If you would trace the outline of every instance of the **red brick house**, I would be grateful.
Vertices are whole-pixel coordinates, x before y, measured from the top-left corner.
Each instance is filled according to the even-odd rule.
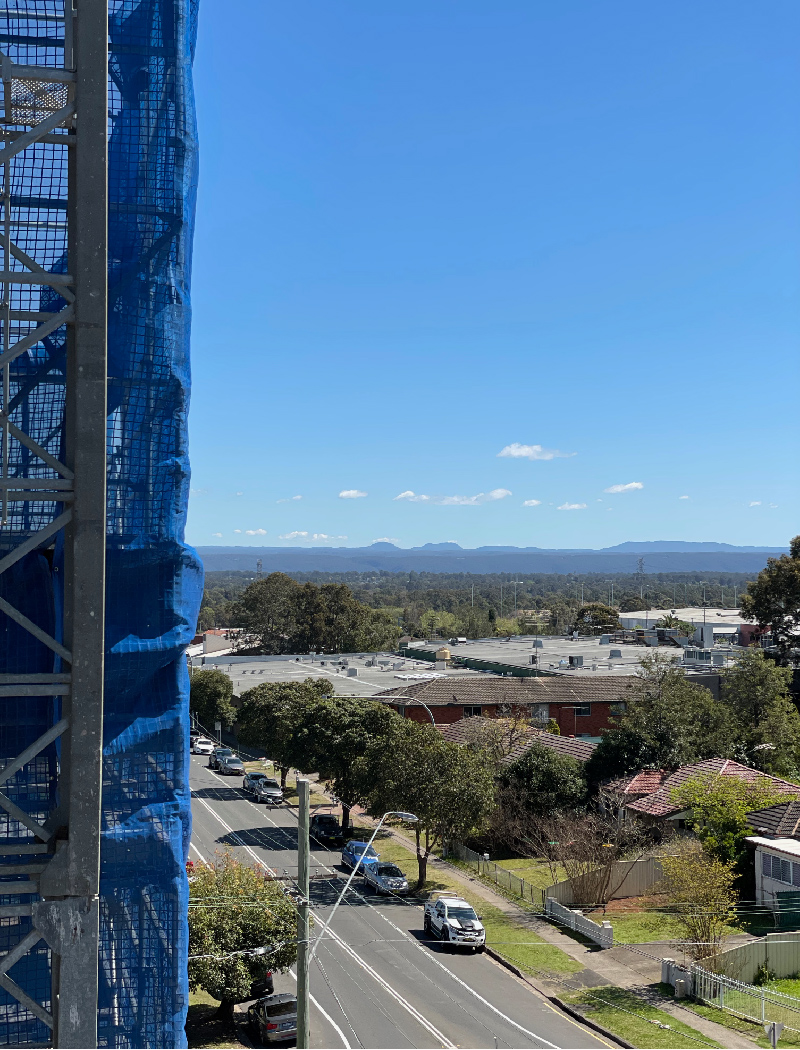
[[[406,717],[419,721],[430,720],[425,707],[429,708],[437,724],[451,724],[465,717],[480,716],[494,718],[512,715],[543,723],[552,717],[557,723],[562,735],[600,740],[602,730],[609,727],[612,716],[623,712],[634,676],[592,677],[580,679],[572,676],[522,677],[496,677],[480,675],[460,678],[455,676],[410,683],[375,694],[372,699],[387,704]]]

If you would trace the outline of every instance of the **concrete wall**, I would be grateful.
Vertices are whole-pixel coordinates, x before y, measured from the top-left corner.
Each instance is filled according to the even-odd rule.
[[[552,898],[545,898],[545,913],[547,917],[556,922],[584,935],[605,949],[613,946],[613,929],[610,923],[605,920],[601,925],[584,916],[580,911],[573,911],[563,906]]]

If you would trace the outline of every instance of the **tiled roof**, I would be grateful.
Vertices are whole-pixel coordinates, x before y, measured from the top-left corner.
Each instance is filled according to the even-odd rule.
[[[583,679],[567,676],[551,676],[516,678],[484,675],[460,678],[456,676],[409,683],[375,694],[372,698],[389,704],[405,696],[416,698],[431,706],[443,706],[469,704],[508,705],[561,702],[573,703],[602,702],[614,702],[627,699],[630,684],[636,680],[634,676],[616,676],[605,679],[591,678]]]
[[[464,744],[473,743],[480,734],[480,729],[497,727],[506,732],[506,739],[501,741],[505,754],[503,758],[504,764],[510,764],[524,756],[534,743],[538,743],[556,752],[567,755],[581,762],[586,762],[597,745],[593,742],[546,732],[530,726],[521,727],[511,719],[497,719],[475,716],[460,719],[448,725],[439,727],[444,738],[455,743]]]
[[[733,776],[750,783],[767,780],[774,789],[790,795],[800,796],[800,786],[784,780],[770,776],[759,771],[727,759],[715,758],[691,765],[683,766],[666,779],[658,790],[629,804],[626,808],[639,813],[660,817],[679,812],[681,807],[672,802],[671,791],[693,777],[708,775]]]
[[[748,821],[755,831],[779,837],[800,839],[800,801],[789,801],[747,813]]]
[[[670,775],[668,770],[643,770],[638,773],[606,782],[601,786],[604,791],[620,795],[649,795],[658,790]]]

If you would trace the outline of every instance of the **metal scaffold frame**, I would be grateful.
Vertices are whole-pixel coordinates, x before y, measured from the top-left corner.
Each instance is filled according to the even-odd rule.
[[[19,9],[19,19],[63,20],[63,67],[17,64],[0,51],[5,110],[0,133],[2,272],[0,380],[0,502],[2,509],[0,575],[34,552],[63,547],[63,629],[50,634],[0,596],[0,611],[54,653],[53,673],[0,675],[0,697],[54,697],[54,725],[0,769],[0,809],[30,835],[28,842],[0,844],[0,873],[3,890],[32,901],[0,907],[0,917],[30,916],[31,931],[0,959],[0,987],[53,1032],[51,1045],[61,1047],[97,1047],[100,825],[102,754],[106,514],[107,157],[108,12],[106,0],[65,0],[63,16]],[[13,199],[11,159],[46,142],[68,151],[67,273],[48,271],[15,243],[16,229],[27,225]],[[10,369],[14,361],[66,324],[64,455],[55,456],[12,420]],[[56,805],[42,822],[5,795],[4,784],[56,741],[58,748]],[[51,953],[51,991],[49,1002],[35,999],[8,975],[10,970],[44,940]],[[53,312],[21,309],[20,288],[54,289],[66,305]],[[20,517],[9,510],[32,505],[56,507],[48,524],[32,530],[18,527]],[[10,467],[13,442],[24,446],[35,468],[28,478]]]

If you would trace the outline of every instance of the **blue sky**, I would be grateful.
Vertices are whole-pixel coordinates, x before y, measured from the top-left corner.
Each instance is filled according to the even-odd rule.
[[[306,1],[204,0],[195,68],[201,159],[193,286],[193,389],[190,421],[193,486],[187,539],[194,544],[361,545],[386,537],[406,547],[430,541],[552,547],[601,547],[626,540],[675,539],[782,545],[798,530],[798,339],[800,335],[800,126],[795,103],[800,93],[800,5],[795,0],[674,2],[500,0]]]

